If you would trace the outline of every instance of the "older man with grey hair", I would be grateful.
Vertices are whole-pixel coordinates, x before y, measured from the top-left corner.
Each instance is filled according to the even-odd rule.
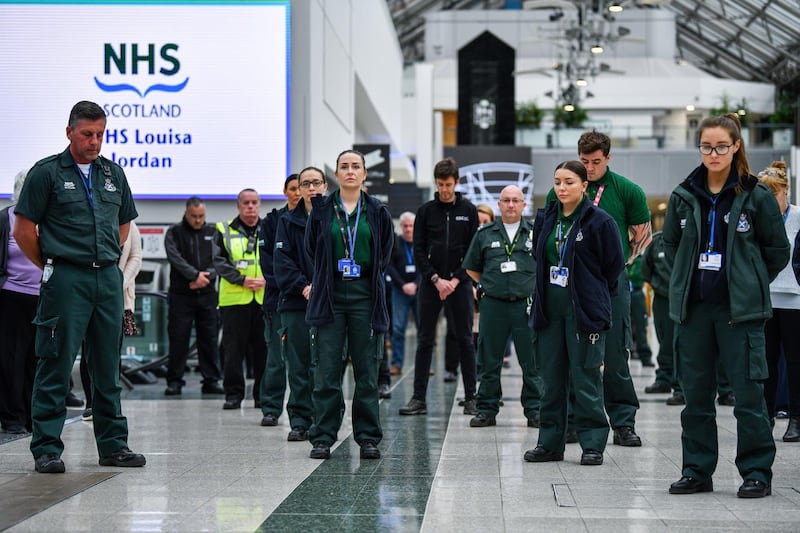
[[[407,211],[401,214],[399,218],[399,226],[402,233],[397,236],[393,249],[391,261],[388,268],[388,273],[391,278],[392,304],[392,325],[391,344],[392,348],[391,367],[391,375],[401,375],[405,352],[405,339],[408,322],[409,311],[413,311],[416,324],[418,314],[417,309],[418,274],[415,263],[413,245],[414,222],[416,217],[414,213]]]

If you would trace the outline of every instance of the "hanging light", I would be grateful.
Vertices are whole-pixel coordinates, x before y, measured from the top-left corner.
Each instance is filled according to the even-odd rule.
[[[603,44],[597,43],[590,48],[591,53],[596,54],[601,54],[605,51],[602,45]]]
[[[608,7],[608,11],[612,13],[617,13],[622,12],[624,8],[623,7],[619,2],[612,2]]]
[[[566,112],[573,112],[575,111],[575,107],[574,105],[570,103],[566,103],[563,107],[563,110]]]
[[[685,106],[686,111],[691,112],[695,111],[696,107],[692,104],[689,104]]]
[[[586,79],[580,78],[576,80],[575,84],[579,87],[584,87],[588,86],[588,82]]]

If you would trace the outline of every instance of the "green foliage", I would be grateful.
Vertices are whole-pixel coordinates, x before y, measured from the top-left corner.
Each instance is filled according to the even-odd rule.
[[[543,109],[539,108],[535,100],[534,101],[526,102],[518,104],[515,113],[515,119],[516,125],[535,129],[539,128],[546,112]]]
[[[578,105],[576,105],[574,110],[570,112],[564,110],[562,106],[556,106],[553,111],[553,119],[556,125],[560,127],[571,128],[582,128],[584,123],[588,118],[588,114],[586,110]]]
[[[748,124],[748,119],[746,98],[742,98],[738,103],[731,104],[731,98],[724,92],[720,99],[721,104],[720,107],[709,109],[709,115],[714,116],[723,115],[729,113],[738,113],[740,122],[742,127],[746,127]],[[744,110],[744,114],[738,112]]]
[[[797,106],[796,101],[796,94],[794,97],[786,92],[779,92],[776,96],[776,101],[775,112],[769,116],[768,121],[774,124],[793,124],[795,119],[795,114]]]

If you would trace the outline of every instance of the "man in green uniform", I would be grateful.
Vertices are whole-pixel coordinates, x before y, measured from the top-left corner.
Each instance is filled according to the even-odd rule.
[[[533,225],[521,217],[526,206],[522,192],[517,186],[509,185],[501,191],[498,205],[501,211],[501,220],[481,226],[473,238],[463,263],[468,275],[481,285],[483,296],[480,300],[480,324],[478,341],[482,364],[482,377],[477,396],[477,415],[470,420],[470,427],[495,426],[502,392],[500,380],[504,352],[509,335],[513,336],[519,363],[523,373],[521,400],[529,427],[538,427],[540,395],[534,363],[531,330],[528,325],[528,314],[535,273],[535,262],[531,253]]]
[[[650,242],[652,233],[650,215],[645,194],[639,186],[628,179],[611,171],[608,167],[610,157],[610,138],[603,133],[592,131],[583,134],[578,141],[579,158],[586,168],[589,181],[586,194],[590,200],[614,218],[619,229],[624,256],[628,265],[638,257]],[[605,408],[614,431],[613,444],[625,446],[641,446],[641,438],[634,432],[636,414],[639,404],[630,374],[628,359],[628,349],[631,343],[630,308],[630,292],[623,289],[628,286],[627,275],[623,270],[619,282],[622,289],[612,300],[612,328],[607,333],[605,349],[603,383]],[[548,202],[557,199],[552,188],[547,197]]]
[[[35,319],[37,364],[32,403],[33,436],[30,446],[38,473],[63,473],[66,467],[61,459],[64,445],[60,437],[66,415],[65,401],[69,390],[69,379],[81,341],[85,339],[84,353],[93,385],[94,432],[101,466],[143,467],[146,458],[129,450],[127,420],[121,413],[119,373],[123,310],[122,271],[116,266],[131,223],[137,214],[124,172],[118,165],[99,155],[106,124],[106,114],[96,103],[81,101],[72,108],[66,130],[70,145],[65,151],[37,162],[30,171],[16,208],[15,239],[26,256],[43,271],[39,305]]]

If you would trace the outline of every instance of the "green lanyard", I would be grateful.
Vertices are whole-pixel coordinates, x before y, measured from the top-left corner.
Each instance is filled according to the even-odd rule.
[[[509,261],[511,260],[511,256],[515,248],[520,236],[522,227],[521,222],[513,242],[510,248],[507,243],[507,239],[504,239],[504,245]],[[507,232],[503,231],[505,232],[507,238]]]

